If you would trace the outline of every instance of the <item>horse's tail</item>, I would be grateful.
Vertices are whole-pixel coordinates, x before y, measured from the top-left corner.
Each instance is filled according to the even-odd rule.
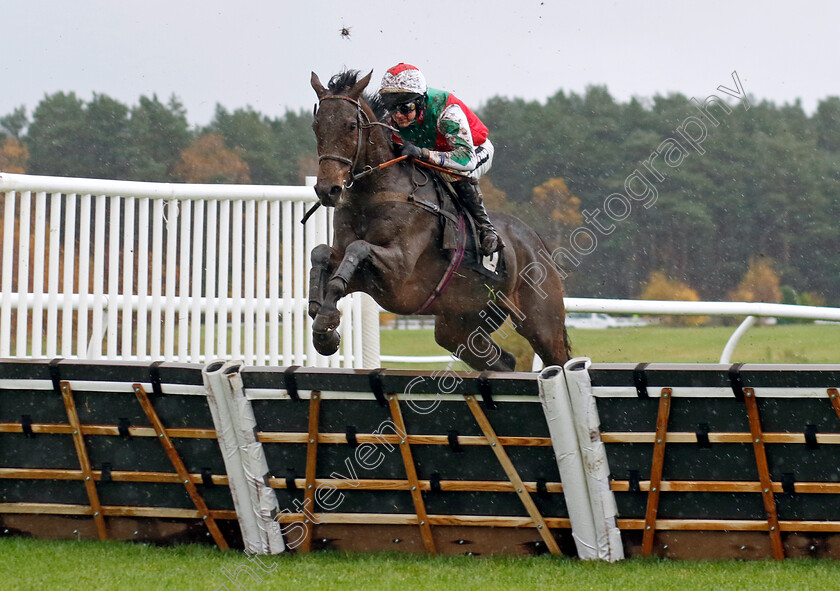
[[[565,319],[565,305],[564,307],[563,337],[566,355],[570,360],[572,357],[572,348],[570,340],[568,334]],[[532,228],[539,240],[546,253],[552,252],[545,240],[536,230]]]

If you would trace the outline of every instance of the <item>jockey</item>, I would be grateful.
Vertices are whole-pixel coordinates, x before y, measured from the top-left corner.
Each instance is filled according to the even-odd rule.
[[[402,63],[386,71],[379,92],[384,104],[392,114],[391,122],[399,128],[397,152],[452,170],[467,174],[471,178],[451,182],[458,196],[476,222],[479,232],[481,254],[488,256],[504,246],[487,214],[478,185],[478,178],[488,171],[492,164],[494,149],[487,136],[489,130],[468,107],[451,93],[427,87],[423,74],[414,66]]]

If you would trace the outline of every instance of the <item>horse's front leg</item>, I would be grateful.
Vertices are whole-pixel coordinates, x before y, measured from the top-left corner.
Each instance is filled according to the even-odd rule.
[[[327,282],[336,265],[334,258],[334,252],[332,248],[326,244],[320,244],[313,249],[311,255],[311,266],[309,284],[308,315],[313,319],[316,317],[323,303],[326,292]]]
[[[337,351],[340,342],[340,338],[336,330],[340,323],[340,313],[337,306],[339,300],[347,294],[349,284],[359,265],[370,258],[372,245],[364,240],[357,240],[347,246],[344,257],[331,277],[325,288],[321,304],[314,319],[312,328],[316,348],[321,355],[331,355]]]

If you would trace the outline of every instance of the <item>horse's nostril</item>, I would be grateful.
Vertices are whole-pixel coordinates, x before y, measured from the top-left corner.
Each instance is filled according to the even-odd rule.
[[[332,186],[329,192],[329,196],[332,198],[338,198],[341,192],[342,188],[338,185],[333,185],[335,186]]]

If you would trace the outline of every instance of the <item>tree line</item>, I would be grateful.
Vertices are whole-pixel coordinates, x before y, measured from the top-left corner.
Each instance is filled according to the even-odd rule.
[[[568,294],[583,297],[639,297],[666,279],[688,287],[702,299],[774,298],[792,302],[840,304],[840,238],[834,224],[840,217],[840,97],[828,97],[809,116],[800,105],[750,101],[749,111],[731,103],[731,111],[704,138],[701,151],[693,150],[656,185],[657,199],[645,207],[635,201],[632,214],[610,224],[614,230],[598,235],[598,244],[568,270]],[[247,107],[230,112],[219,104],[208,126],[191,126],[179,98],[141,97],[136,105],[127,106],[101,93],[86,102],[70,91],[45,96],[30,114],[23,106],[0,118],[0,170],[48,175],[177,182],[233,182],[263,184],[301,184],[304,176],[317,170],[311,111],[289,111],[272,119]],[[493,169],[482,183],[489,208],[510,211],[533,225],[549,245],[568,245],[596,208],[604,209],[605,199],[623,190],[627,180],[675,130],[698,109],[681,93],[623,102],[615,100],[604,86],[592,86],[582,93],[560,91],[543,102],[495,96],[475,111],[489,127],[496,151]],[[745,288],[749,276],[767,276],[768,271],[782,289]]]

